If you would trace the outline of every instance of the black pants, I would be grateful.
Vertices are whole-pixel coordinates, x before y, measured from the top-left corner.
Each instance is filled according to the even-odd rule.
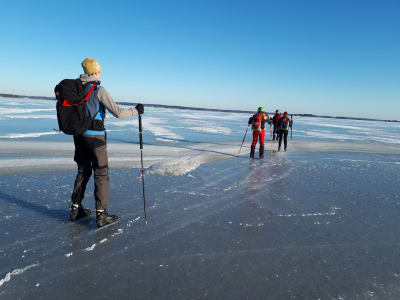
[[[101,210],[106,209],[109,199],[109,187],[108,164],[108,160],[106,142],[106,135],[83,135],[74,136],[75,152],[74,160],[77,164],[78,168],[78,172],[75,181],[72,197],[72,203],[80,204],[83,199],[87,184],[91,176],[93,169],[94,173],[94,189],[95,205],[97,210]]]
[[[278,140],[279,135],[279,131],[278,126],[275,126],[274,124],[273,129],[273,140],[276,140],[274,139]]]
[[[278,149],[280,150],[282,142],[282,136],[284,139],[284,148],[286,151],[287,147],[287,140],[288,132],[289,132],[288,130],[284,130],[280,129],[279,132],[279,144]]]

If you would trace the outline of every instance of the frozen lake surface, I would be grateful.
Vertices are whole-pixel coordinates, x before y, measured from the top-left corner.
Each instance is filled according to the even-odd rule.
[[[110,212],[121,215],[121,222],[97,231],[94,216],[76,223],[68,222],[70,196],[75,175],[72,138],[53,131],[57,126],[53,101],[20,100],[0,98],[0,270],[0,299],[108,299],[112,298],[129,299],[400,299],[400,230],[397,225],[400,213],[400,154],[400,125],[395,123],[309,118],[296,118],[292,141],[287,152],[268,151],[264,159],[248,160],[250,134],[240,156],[238,152],[247,124],[248,115],[156,109],[147,108],[144,116],[145,176],[148,224],[144,223],[137,127],[137,119],[125,120],[108,119],[110,163]],[[94,208],[92,179],[88,185],[84,205]],[[269,140],[265,148],[270,150]]]

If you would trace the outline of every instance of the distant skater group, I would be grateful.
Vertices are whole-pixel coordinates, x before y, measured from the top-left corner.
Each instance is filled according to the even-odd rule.
[[[268,123],[270,126],[271,143],[276,140],[278,143],[278,151],[281,151],[282,139],[284,142],[284,151],[287,151],[287,139],[289,131],[292,127],[293,121],[289,116],[287,111],[285,111],[282,116],[279,110],[275,110],[275,115],[271,118],[268,116],[263,107],[259,107],[256,114],[249,118],[248,123],[249,127],[251,124],[253,132],[253,136],[250,153],[250,158],[254,158],[257,142],[258,140],[260,145],[259,152],[259,157],[262,158],[264,157],[265,137],[265,123]],[[272,127],[273,125],[273,131],[271,127]]]

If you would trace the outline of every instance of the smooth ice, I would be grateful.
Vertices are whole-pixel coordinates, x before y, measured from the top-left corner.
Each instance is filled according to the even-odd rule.
[[[73,162],[73,146],[70,138],[59,134],[20,138],[0,138],[0,299],[108,299],[112,298],[129,299],[400,299],[400,230],[397,225],[400,211],[400,155],[398,142],[399,128],[396,124],[351,122],[347,120],[299,119],[287,152],[276,152],[277,145],[267,140],[265,159],[248,160],[250,135],[238,155],[248,116],[173,110],[148,109],[150,130],[145,131],[144,155],[146,199],[148,223],[144,222],[140,161],[135,120],[111,127],[109,134],[111,212],[122,217],[117,224],[98,230],[93,216],[75,223],[68,222],[70,199],[76,168]],[[42,114],[47,111],[14,111],[11,119],[0,109],[0,122],[10,127],[0,127],[2,137],[18,133],[47,132],[54,119],[39,119],[32,128],[14,126],[15,116],[21,121],[26,114]],[[88,183],[84,206],[94,209],[93,180]],[[47,109],[51,103],[32,101],[32,108]],[[309,135],[324,130],[322,137]],[[166,126],[164,131],[156,130],[157,126]]]

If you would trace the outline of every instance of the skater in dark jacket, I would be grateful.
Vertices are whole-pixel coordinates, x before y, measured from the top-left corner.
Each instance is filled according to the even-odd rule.
[[[257,113],[250,118],[249,117],[248,125],[252,125],[253,133],[253,138],[251,148],[250,157],[254,159],[255,146],[256,148],[257,141],[259,138],[260,147],[259,152],[260,158],[264,158],[264,151],[265,129],[265,123],[268,122],[268,116],[264,111],[263,107],[259,107]]]
[[[280,119],[278,129],[279,127],[279,138],[278,151],[280,151],[282,142],[282,137],[284,140],[284,150],[287,151],[287,138],[289,130],[289,129],[292,125],[292,123],[289,117],[288,118],[288,114],[285,110],[283,117],[281,118]]]
[[[109,200],[109,187],[108,164],[106,134],[104,124],[105,114],[106,110],[117,118],[128,118],[144,112],[143,104],[137,104],[135,108],[129,109],[122,109],[116,104],[111,96],[104,87],[100,86],[101,68],[100,64],[94,59],[90,58],[86,58],[81,64],[85,73],[79,76],[87,92],[93,86],[93,90],[87,103],[87,114],[95,117],[87,131],[79,135],[74,135],[75,152],[74,159],[78,167],[78,172],[75,181],[71,199],[72,201],[70,216],[70,220],[73,221],[92,214],[90,210],[83,207],[82,202],[87,184],[93,171],[94,173],[94,192],[96,212],[96,221],[98,228],[118,220],[118,216],[114,215],[109,215],[106,210]]]
[[[279,134],[279,124],[281,117],[282,117],[280,112],[278,111],[280,110],[276,110],[275,113],[274,117],[272,118],[273,130],[273,140],[278,140]]]

